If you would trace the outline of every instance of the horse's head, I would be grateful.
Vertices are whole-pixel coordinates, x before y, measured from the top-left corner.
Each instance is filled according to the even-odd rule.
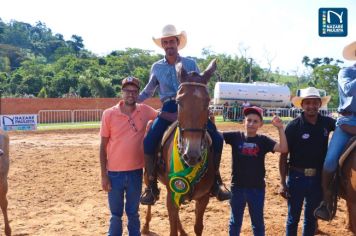
[[[200,74],[193,72],[188,73],[183,67],[181,63],[178,63],[176,67],[179,79],[181,83],[178,90],[176,99],[178,106],[179,148],[180,154],[187,165],[194,166],[202,160],[202,153],[207,146],[207,142],[205,140],[209,111],[208,109],[210,100],[207,83],[216,69],[216,60],[213,60],[204,72]]]

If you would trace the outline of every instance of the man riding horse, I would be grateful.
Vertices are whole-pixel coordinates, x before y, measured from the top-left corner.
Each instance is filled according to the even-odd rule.
[[[199,73],[199,69],[195,61],[188,58],[183,57],[178,54],[178,50],[182,49],[186,46],[187,39],[185,31],[178,33],[174,25],[166,25],[162,31],[162,35],[157,38],[153,37],[154,43],[165,51],[165,57],[154,63],[151,69],[149,81],[139,96],[138,102],[142,102],[153,95],[157,87],[160,99],[163,105],[162,110],[163,113],[177,113],[177,105],[175,99],[178,90],[179,82],[175,66],[176,62],[181,62],[185,70],[189,72],[192,71]],[[159,196],[159,190],[157,186],[157,177],[155,171],[155,164],[156,162],[155,153],[161,139],[167,127],[172,124],[172,120],[168,120],[159,115],[154,121],[148,132],[144,141],[145,167],[149,182],[147,187],[140,200],[143,205],[153,205]],[[215,125],[210,120],[206,126],[213,142],[214,156],[214,162],[216,170],[215,182],[211,192],[221,201],[230,199],[230,193],[224,186],[219,172],[219,168],[223,144],[223,139],[217,132]]]
[[[315,216],[323,220],[331,220],[332,218],[331,209],[333,197],[333,193],[330,187],[330,184],[337,169],[338,165],[338,161],[346,144],[350,138],[356,135],[356,63],[352,66],[341,69],[338,75],[338,81],[339,103],[338,111],[340,115],[337,120],[336,127],[331,140],[329,144],[329,148],[326,157],[323,168],[322,178],[323,196],[324,200],[321,204],[319,208],[315,210]],[[356,41],[344,47],[343,56],[346,60],[351,60],[356,61]]]

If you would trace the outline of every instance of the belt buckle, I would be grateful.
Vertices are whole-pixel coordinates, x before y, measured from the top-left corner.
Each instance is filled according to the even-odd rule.
[[[169,97],[165,99],[164,99],[163,103],[169,102],[170,101],[175,100],[175,97]]]
[[[316,169],[312,168],[308,168],[304,169],[304,175],[307,176],[315,176],[316,174]]]

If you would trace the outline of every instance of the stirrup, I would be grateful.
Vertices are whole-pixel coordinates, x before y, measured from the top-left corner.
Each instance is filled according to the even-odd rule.
[[[316,208],[314,212],[314,216],[319,219],[326,221],[330,221],[332,218],[332,214],[330,210],[329,209],[328,204],[324,201],[322,201],[318,208]]]
[[[140,199],[140,203],[143,205],[154,205],[157,200],[159,199],[159,195],[160,191],[161,190],[157,189],[157,193],[155,194],[152,188],[146,188],[144,192],[141,194]]]

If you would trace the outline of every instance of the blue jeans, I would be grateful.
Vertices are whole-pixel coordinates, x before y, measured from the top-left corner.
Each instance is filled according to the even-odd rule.
[[[356,116],[354,115],[352,116],[347,116],[339,117],[337,121],[337,126],[335,130],[329,143],[329,145],[328,149],[323,168],[324,168],[324,170],[328,172],[333,172],[337,170],[338,164],[339,159],[348,141],[352,136],[352,135],[345,132],[340,128],[340,125],[345,124],[356,126]]]
[[[265,234],[264,216],[263,215],[264,206],[265,190],[264,188],[241,188],[233,186],[232,185],[231,190],[232,196],[230,201],[231,209],[231,214],[229,224],[229,236],[236,236],[240,235],[241,227],[242,226],[244,210],[247,203],[249,212],[251,218],[252,228],[254,236],[264,236]]]
[[[157,147],[159,143],[162,138],[165,131],[172,122],[166,120],[161,118],[162,117],[157,117],[154,121],[147,134],[144,140],[144,153],[148,155],[153,156]],[[223,146],[223,140],[222,136],[218,133],[215,125],[208,119],[207,130],[210,135],[212,139],[214,152],[221,154]],[[177,103],[173,100],[163,104],[162,111],[173,113],[177,112]]]
[[[130,236],[135,236],[140,235],[140,231],[139,206],[139,201],[141,193],[142,185],[142,178],[143,172],[142,168],[137,170],[129,171],[112,172],[108,171],[108,175],[111,182],[112,190],[108,194],[109,207],[111,214],[110,225],[108,235],[113,236],[122,235],[123,230],[122,223],[122,218],[123,214],[124,206],[128,221],[128,232]],[[126,204],[125,201],[125,194],[126,196]]]
[[[314,210],[318,207],[322,199],[321,177],[320,173],[315,176],[304,176],[304,174],[290,169],[287,182],[287,186],[291,195],[288,199],[288,212],[286,232],[286,236],[296,236],[297,234],[298,224],[300,219],[303,203],[305,203],[304,208],[304,217],[303,232],[303,236],[313,236],[315,231],[316,225],[316,219],[313,214]]]

